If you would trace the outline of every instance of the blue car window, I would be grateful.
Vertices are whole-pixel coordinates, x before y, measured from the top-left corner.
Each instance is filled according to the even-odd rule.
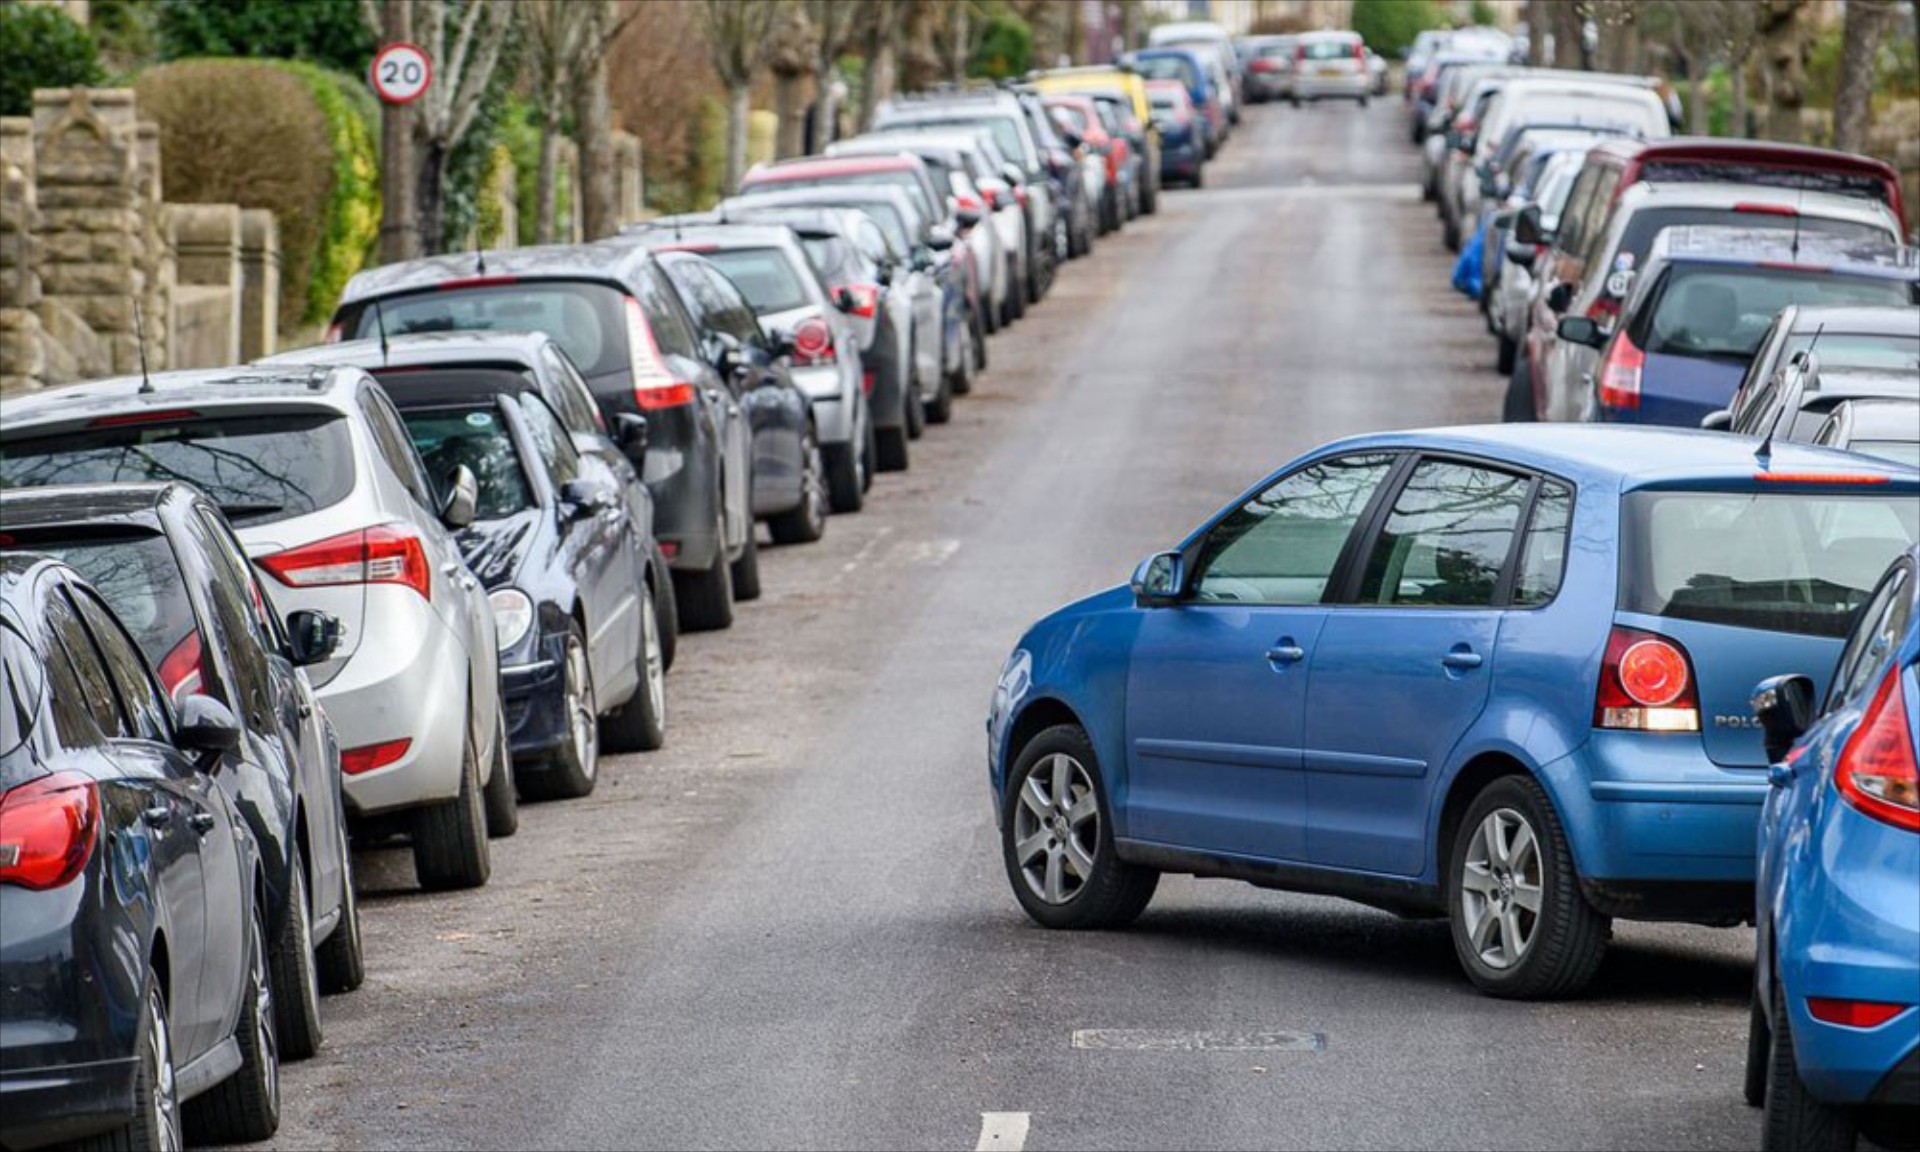
[[[1382,453],[1323,460],[1285,477],[1221,520],[1208,534],[1196,562],[1194,597],[1196,601],[1289,605],[1318,604],[1323,598],[1347,540],[1394,461],[1393,455]]]
[[[1362,603],[1405,606],[1492,607],[1532,481],[1525,476],[1444,460],[1425,460],[1412,471],[1368,556],[1359,597]]]
[[[1511,601],[1517,607],[1536,607],[1550,602],[1559,589],[1563,574],[1574,501],[1572,489],[1558,482],[1546,481],[1540,487],[1516,572]]]

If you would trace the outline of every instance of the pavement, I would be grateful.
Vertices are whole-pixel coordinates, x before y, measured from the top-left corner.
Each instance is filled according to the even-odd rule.
[[[991,371],[913,451],[911,473],[881,477],[863,514],[833,519],[821,544],[762,550],[764,593],[728,632],[685,637],[669,681],[668,748],[604,762],[597,792],[585,801],[526,806],[518,836],[495,843],[492,884],[457,895],[417,893],[404,850],[358,853],[369,979],[360,992],[324,1001],[327,1042],[318,1058],[284,1069],[282,1148],[1746,1148],[1758,1144],[1759,1115],[1740,1102],[1752,931],[1623,924],[1595,988],[1579,1002],[1515,1005],[1478,996],[1458,970],[1446,929],[1341,902],[1172,876],[1129,931],[1052,934],[1028,922],[1007,890],[986,785],[984,714],[999,665],[1028,622],[1070,599],[1125,580],[1134,565],[1300,451],[1350,432],[1497,419],[1502,388],[1478,314],[1446,286],[1451,262],[1417,190],[1402,108],[1391,101],[1251,109],[1198,192],[1183,190],[1064,270],[1051,297],[991,343]]]

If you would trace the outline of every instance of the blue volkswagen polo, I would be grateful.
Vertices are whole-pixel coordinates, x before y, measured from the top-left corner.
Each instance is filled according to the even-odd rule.
[[[1747,1101],[1765,1107],[1764,1149],[1853,1148],[1861,1131],[1890,1146],[1920,1130],[1920,769],[1920,548],[1895,561],[1859,616],[1816,717],[1814,686],[1803,676],[1783,676],[1763,683],[1753,702],[1777,761],[1760,825],[1755,986],[1746,1079]]]
[[[1259,482],[1171,550],[1145,559],[1130,582],[1062,608],[1029,629],[1003,667],[988,717],[990,774],[1011,888],[1032,919],[1052,928],[1118,927],[1144,911],[1161,872],[1235,878],[1268,887],[1337,895],[1408,914],[1449,916],[1461,965],[1483,991],[1517,999],[1572,995],[1598,971],[1614,917],[1733,925],[1752,917],[1755,826],[1769,771],[1747,695],[1762,676],[1787,669],[1826,681],[1851,619],[1889,562],[1920,536],[1920,474],[1844,453],[1680,430],[1520,425],[1377,435],[1328,444]]]

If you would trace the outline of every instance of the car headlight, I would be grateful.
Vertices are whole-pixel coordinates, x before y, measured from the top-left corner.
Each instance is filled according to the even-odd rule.
[[[533,626],[535,613],[533,604],[527,595],[515,588],[504,588],[491,592],[488,598],[496,619],[498,649],[504,651],[513,648],[526,636]]]

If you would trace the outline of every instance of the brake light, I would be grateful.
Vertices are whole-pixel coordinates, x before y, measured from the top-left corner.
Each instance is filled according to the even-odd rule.
[[[435,286],[437,290],[455,290],[516,284],[520,278],[513,275],[491,275],[456,279],[442,282]]]
[[[955,196],[955,205],[958,210],[981,213],[986,209],[981,199],[969,193],[962,193]]]
[[[809,367],[833,364],[837,362],[832,330],[826,321],[818,316],[810,316],[796,325],[791,336],[793,345],[792,362],[796,367]]]
[[[390,523],[344,534],[260,558],[258,564],[288,587],[314,587],[365,584],[397,584],[411,588],[425,598],[431,600],[431,576],[422,541],[411,527],[399,523]]]
[[[407,737],[396,740],[341,750],[341,772],[346,775],[357,775],[393,764],[403,757],[409,750],[411,742]]]
[[[855,305],[849,314],[865,319],[870,319],[876,315],[881,297],[881,290],[879,286],[870,284],[850,284],[838,286],[832,290],[836,294],[843,291],[851,295]]]
[[[1354,59],[1364,67],[1366,62],[1364,44],[1356,42],[1353,47],[1353,53]]]
[[[693,384],[678,380],[671,374],[661,356],[640,303],[631,295],[623,298],[623,310],[626,321],[630,366],[636,405],[644,412],[688,405],[696,398]]]
[[[1684,649],[1673,640],[1651,633],[1616,625],[1609,636],[1601,672],[1594,722],[1597,728],[1657,732],[1694,732],[1700,730],[1697,694],[1690,664]]]
[[[1769,215],[1791,217],[1799,216],[1798,210],[1791,205],[1754,202],[1741,202],[1733,205],[1732,211],[1736,213]]]
[[[1908,1005],[1892,1003],[1817,997],[1807,997],[1807,1006],[1810,1014],[1816,1019],[1828,1024],[1867,1029],[1878,1027],[1906,1011]]]
[[[1016,203],[1021,207],[1025,207],[1028,202],[1028,194],[1025,185],[1017,185],[1012,188],[1013,195]]]
[[[1636,409],[1640,406],[1642,377],[1645,360],[1644,352],[1634,345],[1623,330],[1610,343],[1598,371],[1598,389],[1600,402],[1603,406],[1618,409]]]
[[[680,549],[680,544],[676,541],[667,541],[663,540],[659,542],[660,550],[663,556],[670,560],[678,556]]]
[[[867,370],[863,372],[862,381],[862,388],[863,394],[870,396],[874,389],[876,377],[875,373],[871,370]]]
[[[1842,796],[1867,816],[1906,830],[1920,833],[1920,771],[1911,739],[1897,665],[1886,677],[1835,762],[1834,781]]]
[[[187,409],[152,409],[97,418],[89,422],[89,427],[100,428],[118,427],[198,418],[200,414],[196,411]]]
[[[1866,473],[1824,472],[1756,472],[1753,477],[1756,481],[1779,483],[1861,485],[1886,484],[1889,480],[1888,476]]]
[[[176,704],[195,694],[205,692],[207,687],[204,671],[204,647],[197,628],[189,631],[183,639],[163,657],[156,669],[162,687]]]
[[[1277,66],[1271,59],[1261,58],[1253,61],[1249,67],[1250,72],[1269,73],[1277,70]]]
[[[96,782],[78,773],[59,772],[25,783],[0,795],[0,882],[34,890],[47,890],[64,886],[77,876],[90,857],[99,822],[99,800]]]

